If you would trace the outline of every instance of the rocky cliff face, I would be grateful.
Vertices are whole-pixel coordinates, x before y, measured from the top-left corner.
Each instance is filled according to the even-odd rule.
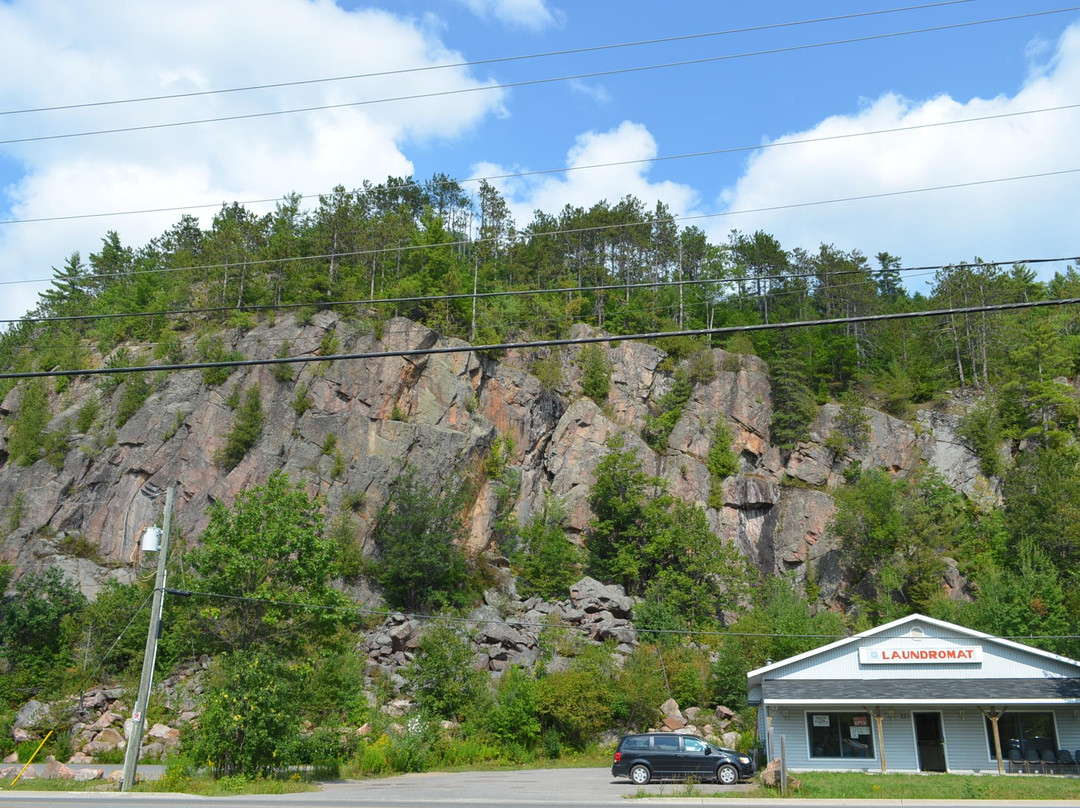
[[[767,368],[759,359],[714,350],[715,379],[696,387],[663,453],[654,452],[638,437],[646,414],[671,383],[671,374],[661,370],[664,352],[647,344],[616,342],[604,346],[612,366],[611,394],[604,409],[581,395],[577,345],[561,349],[562,381],[549,391],[529,372],[536,355],[515,351],[498,360],[467,351],[410,356],[374,356],[330,363],[317,360],[321,349],[335,342],[337,354],[382,354],[426,348],[467,347],[408,320],[387,321],[380,338],[331,312],[321,312],[302,325],[289,319],[226,335],[227,347],[249,358],[271,358],[287,340],[290,355],[311,356],[282,381],[270,366],[237,367],[223,384],[208,388],[200,371],[174,372],[154,380],[154,391],[134,416],[112,434],[120,391],[105,392],[95,376],[77,380],[52,399],[52,431],[72,422],[88,400],[100,398],[102,415],[87,433],[71,435],[61,469],[44,460],[23,468],[8,460],[5,442],[0,442],[0,559],[22,571],[57,566],[78,580],[90,597],[106,577],[129,578],[142,563],[139,536],[159,518],[167,485],[177,486],[174,525],[188,542],[198,540],[211,502],[230,502],[237,492],[281,469],[324,498],[329,514],[362,500],[357,519],[365,536],[395,477],[410,463],[434,486],[473,474],[498,436],[510,436],[522,482],[515,508],[526,520],[549,492],[566,501],[572,531],[583,532],[591,519],[586,498],[608,437],[621,432],[649,473],[665,478],[674,494],[706,507],[712,482],[705,463],[716,421],[724,418],[733,436],[741,471],[723,482],[722,508],[707,511],[718,541],[734,544],[766,573],[792,572],[801,580],[812,567],[824,598],[834,597],[841,587],[828,523],[835,507],[829,493],[852,461],[903,474],[925,459],[955,487],[973,496],[995,497],[970,451],[955,436],[956,417],[933,411],[919,412],[916,426],[868,409],[869,436],[842,458],[824,446],[838,416],[838,407],[823,406],[808,441],[786,456],[770,443],[772,400]],[[233,470],[214,461],[234,421],[235,393],[258,387],[266,421],[259,440]],[[496,514],[493,487],[483,485],[468,515],[471,550],[485,549]],[[16,387],[0,405],[0,430],[6,435],[18,413],[20,390]],[[71,537],[98,550],[70,557]],[[196,338],[185,340],[186,355],[193,356]]]

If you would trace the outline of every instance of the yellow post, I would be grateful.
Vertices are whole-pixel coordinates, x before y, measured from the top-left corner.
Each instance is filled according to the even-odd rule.
[[[880,759],[881,772],[884,774],[887,770],[885,754],[883,731],[883,718],[880,707],[876,707],[873,714],[874,715],[877,731],[877,736]]]
[[[20,778],[49,738],[53,734],[53,730],[50,730],[18,774],[11,783],[9,787],[14,787],[14,786]]]
[[[992,728],[995,751],[996,760],[999,774],[1004,774],[1004,768],[1001,750],[1001,745],[999,729],[998,725],[999,715],[996,710],[987,714],[992,724]]]

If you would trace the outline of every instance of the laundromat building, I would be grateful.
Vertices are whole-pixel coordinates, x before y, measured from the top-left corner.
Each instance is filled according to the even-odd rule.
[[[1011,762],[1041,755],[1044,750],[1080,750],[1080,662],[1022,644],[921,615],[912,615],[749,672],[748,687],[750,702],[759,707],[759,728],[769,760],[780,755],[781,737],[788,770],[935,772],[1007,772]]]

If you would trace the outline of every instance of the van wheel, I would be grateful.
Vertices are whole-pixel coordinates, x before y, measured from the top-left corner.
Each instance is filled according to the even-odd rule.
[[[640,786],[647,784],[651,778],[651,773],[647,766],[637,764],[630,769],[629,776],[632,782]]]
[[[716,779],[719,784],[726,785],[734,785],[738,780],[738,773],[734,766],[727,764],[723,764],[717,770]]]

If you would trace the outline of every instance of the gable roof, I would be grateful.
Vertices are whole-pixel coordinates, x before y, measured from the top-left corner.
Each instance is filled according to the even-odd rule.
[[[1050,660],[1070,665],[1080,669],[1080,661],[1075,660],[1024,644],[1001,638],[955,624],[918,614],[913,614],[871,629],[765,666],[749,672],[747,676],[749,688],[759,685],[766,675],[794,663],[873,637],[909,623],[918,623],[939,628],[972,638],[1028,653]]]

